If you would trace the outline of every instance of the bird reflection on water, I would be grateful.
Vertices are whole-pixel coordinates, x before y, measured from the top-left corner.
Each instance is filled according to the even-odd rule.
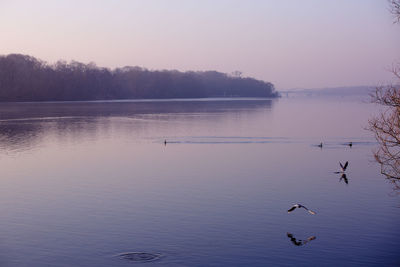
[[[300,246],[304,245],[313,240],[316,239],[316,236],[311,236],[306,239],[307,240],[296,239],[291,233],[287,232],[287,237],[291,239],[289,240],[296,246]]]
[[[343,173],[340,178],[339,181],[343,181],[342,180],[347,184],[349,183],[347,176],[345,173]]]

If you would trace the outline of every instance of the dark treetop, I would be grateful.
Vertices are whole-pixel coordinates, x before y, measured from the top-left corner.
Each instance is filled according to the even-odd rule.
[[[278,95],[272,83],[262,81],[251,78],[243,78],[239,75],[233,76],[214,71],[194,72],[181,72],[174,70],[151,71],[138,67],[127,67],[112,69],[97,67],[94,63],[86,64],[74,61],[70,62],[60,61],[52,65],[30,56],[17,54],[0,55],[0,101],[63,101],[86,100],[133,99],[160,98],[193,98],[216,97],[277,97]]]

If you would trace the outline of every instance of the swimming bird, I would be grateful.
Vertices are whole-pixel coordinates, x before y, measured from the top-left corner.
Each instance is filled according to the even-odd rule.
[[[296,204],[292,206],[288,211],[288,213],[289,213],[296,209],[297,208],[303,208],[309,212],[309,213],[314,215],[315,214],[317,213],[315,212],[311,210],[310,210],[304,206],[300,204]]]
[[[167,140],[164,140],[164,145],[168,144],[167,143]]]
[[[351,143],[353,142],[351,142],[347,145],[351,148],[353,144]]]
[[[323,147],[323,143],[322,142],[318,145],[317,146],[321,148]]]

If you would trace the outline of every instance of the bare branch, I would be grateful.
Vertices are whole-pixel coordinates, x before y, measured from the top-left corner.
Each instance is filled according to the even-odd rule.
[[[372,102],[388,107],[377,116],[369,120],[369,128],[374,134],[379,145],[379,148],[374,153],[375,160],[381,165],[381,173],[393,183],[395,190],[400,189],[400,89],[398,85],[392,85],[386,86],[377,87],[374,94],[372,96]],[[391,69],[394,76],[400,79],[400,72],[398,66]]]
[[[400,23],[400,0],[389,0],[390,8],[390,12],[394,15],[395,19],[394,23]]]
[[[388,108],[380,114],[369,121],[369,128],[374,134],[379,145],[379,148],[374,153],[375,160],[381,165],[381,172],[393,185],[393,190],[400,192],[400,64],[393,65],[391,71],[397,80],[397,84],[393,84],[388,86],[383,86],[377,87],[375,93],[371,97],[372,101]],[[400,23],[400,0],[388,0],[390,5],[390,11],[395,17],[395,23]]]

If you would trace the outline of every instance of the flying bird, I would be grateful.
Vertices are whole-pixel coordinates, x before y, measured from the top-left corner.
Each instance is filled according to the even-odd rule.
[[[334,172],[337,174],[341,173],[345,173],[346,170],[348,166],[348,161],[345,161],[347,162],[343,165],[340,161],[339,163],[341,168],[341,171]]]
[[[296,209],[297,208],[303,208],[309,212],[309,213],[314,215],[315,214],[317,213],[315,212],[311,210],[310,210],[304,206],[300,204],[296,204],[292,206],[288,211],[288,213],[289,213]]]
[[[339,162],[341,169],[342,170],[334,173],[344,173],[346,170],[348,166],[348,161],[346,161],[346,162],[343,166],[341,162]]]

